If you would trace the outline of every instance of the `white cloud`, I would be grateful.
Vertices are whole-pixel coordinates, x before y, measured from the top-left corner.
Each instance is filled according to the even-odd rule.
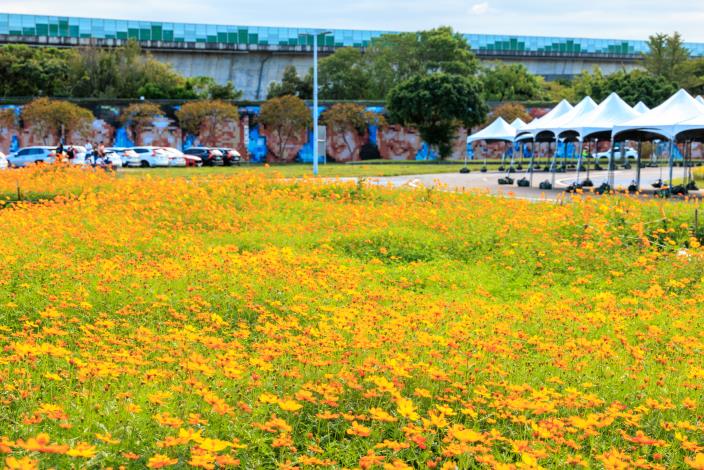
[[[489,3],[487,2],[481,2],[483,3],[479,3],[472,5],[471,9],[470,9],[473,14],[478,15],[482,15],[488,12],[489,10]]]

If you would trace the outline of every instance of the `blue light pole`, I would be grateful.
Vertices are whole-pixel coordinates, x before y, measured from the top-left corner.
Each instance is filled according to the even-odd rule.
[[[328,31],[317,31],[317,30],[312,33],[302,33],[298,36],[313,36],[313,122],[314,141],[313,146],[313,173],[316,177],[318,174],[318,156],[319,135],[318,122],[319,118],[318,95],[318,36],[324,36],[332,33]]]

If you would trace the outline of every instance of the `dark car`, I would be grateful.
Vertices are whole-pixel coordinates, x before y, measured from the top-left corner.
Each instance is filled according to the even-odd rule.
[[[217,149],[206,147],[192,147],[185,151],[184,154],[197,156],[201,158],[203,166],[223,166],[224,162],[223,153]]]
[[[240,153],[236,150],[231,148],[218,148],[223,155],[224,163],[225,166],[230,166],[235,165],[239,166],[241,161],[241,157]]]

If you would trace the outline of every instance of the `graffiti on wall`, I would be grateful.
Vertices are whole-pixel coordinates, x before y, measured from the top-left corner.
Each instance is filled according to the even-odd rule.
[[[193,146],[210,146],[234,148],[247,160],[254,162],[286,163],[291,162],[313,162],[313,130],[296,133],[285,139],[257,124],[258,106],[240,107],[240,119],[219,123],[215,126],[204,126],[198,135],[190,135],[181,130],[174,116],[178,106],[164,107],[164,116],[155,116],[152,121],[138,128],[119,122],[120,106],[98,106],[92,110],[96,116],[90,127],[82,132],[72,132],[65,136],[65,144],[83,144],[90,142],[94,147],[102,143],[106,146],[124,147],[135,146],[153,146],[172,147],[184,150]],[[425,144],[417,130],[397,125],[376,126],[371,124],[361,131],[356,129],[328,130],[325,145],[325,156],[328,160],[338,162],[358,161],[371,158],[381,158],[391,160],[430,160],[438,158],[437,153]],[[35,145],[58,145],[60,136],[53,133],[41,136],[35,128],[19,126],[0,128],[0,151],[8,153],[23,147]],[[467,130],[461,129],[452,147],[452,158],[463,158],[467,150],[466,145]],[[383,113],[383,107],[368,107],[368,112]],[[325,107],[320,107],[321,114],[325,111]],[[21,109],[13,106],[19,114]]]

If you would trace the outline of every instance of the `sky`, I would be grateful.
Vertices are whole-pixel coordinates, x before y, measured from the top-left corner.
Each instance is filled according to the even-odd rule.
[[[576,2],[572,0],[361,0],[250,0],[246,2],[227,0],[1,0],[0,12],[51,15],[238,25],[412,31],[447,25],[462,33],[507,34],[545,36],[645,39],[653,33],[679,31],[688,42],[704,42],[704,0],[589,0]]]

